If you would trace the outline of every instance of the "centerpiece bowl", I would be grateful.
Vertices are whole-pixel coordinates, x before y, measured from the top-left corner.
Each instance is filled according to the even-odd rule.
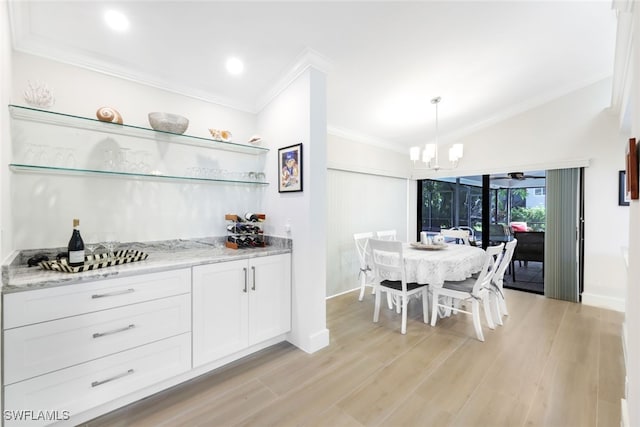
[[[149,123],[154,130],[169,132],[177,134],[183,134],[186,130],[189,123],[188,119],[180,115],[162,112],[152,112],[148,114]]]

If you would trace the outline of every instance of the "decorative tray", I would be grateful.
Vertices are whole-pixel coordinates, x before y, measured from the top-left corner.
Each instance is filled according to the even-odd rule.
[[[76,273],[93,270],[128,263],[146,260],[149,254],[135,250],[122,250],[116,251],[110,254],[106,253],[85,256],[85,261],[84,265],[73,267],[68,264],[66,258],[50,261],[41,261],[38,265],[44,269],[48,270],[71,273]]]
[[[425,244],[418,242],[413,242],[409,244],[414,248],[416,249],[429,250],[439,250],[446,249],[448,245],[446,243],[444,244]]]

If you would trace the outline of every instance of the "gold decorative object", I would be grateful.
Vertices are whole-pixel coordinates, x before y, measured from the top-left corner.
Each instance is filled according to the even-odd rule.
[[[210,128],[209,130],[213,138],[213,139],[226,142],[230,142],[232,137],[232,133],[230,131],[226,130],[222,130],[214,129]]]
[[[111,122],[119,124],[123,124],[123,120],[122,117],[118,111],[110,107],[100,107],[96,112],[96,116],[100,121]]]

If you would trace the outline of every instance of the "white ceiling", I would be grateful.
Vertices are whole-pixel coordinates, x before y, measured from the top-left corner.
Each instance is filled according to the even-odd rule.
[[[611,75],[613,68],[616,20],[610,1],[489,1],[339,2],[317,1],[260,2],[180,1],[13,1],[9,2],[15,49],[87,67],[253,112],[258,111],[304,53],[328,60],[328,125],[333,132],[390,144],[401,149],[430,141],[435,135],[435,110],[429,99],[440,95],[439,117],[441,141],[522,111]],[[114,33],[104,25],[102,13],[111,7],[128,15],[132,27],[126,33]],[[244,74],[230,77],[224,67],[225,60],[232,54],[245,60]]]

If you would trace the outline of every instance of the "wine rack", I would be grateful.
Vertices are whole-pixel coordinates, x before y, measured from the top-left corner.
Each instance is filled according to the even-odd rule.
[[[243,218],[234,214],[226,214],[225,219],[227,222],[227,234],[226,247],[233,249],[243,249],[257,247],[266,247],[263,231],[263,225],[266,218],[266,214],[251,214],[250,218]]]

